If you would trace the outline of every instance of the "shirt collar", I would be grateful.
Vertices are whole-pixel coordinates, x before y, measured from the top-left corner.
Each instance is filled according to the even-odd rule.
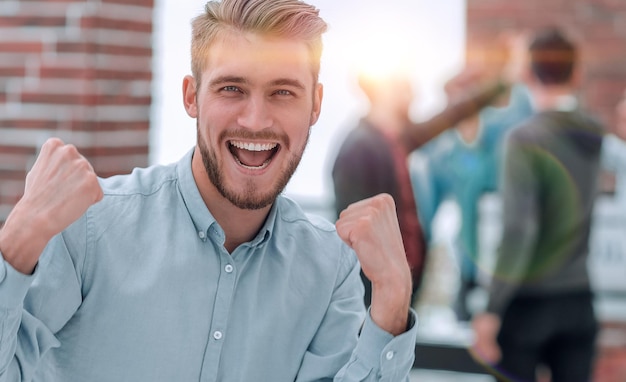
[[[573,95],[563,95],[565,96],[558,97],[555,101],[555,110],[559,111],[563,111],[567,112],[576,110],[578,106],[578,102],[577,98]]]
[[[556,98],[553,103],[552,107],[545,109],[547,110],[551,110],[565,112],[570,112],[576,110],[578,107],[578,100],[575,95],[570,94],[566,94],[568,95],[563,95]],[[531,102],[533,110],[538,110],[538,107],[534,99],[531,99]]]
[[[223,246],[225,239],[225,234],[205,204],[199,191],[192,172],[192,160],[194,149],[192,149],[184,155],[177,165],[177,173],[179,181],[179,191],[195,227],[198,235],[201,239],[206,240],[211,234],[216,235],[219,241]],[[272,207],[265,222],[257,235],[250,243],[251,246],[256,246],[262,244],[270,238],[276,219],[280,195]]]
[[[213,225],[219,227],[215,219],[208,209],[201,196],[194,179],[192,172],[192,160],[194,149],[192,149],[185,154],[177,164],[177,172],[179,183],[179,191],[183,199],[184,203],[196,229],[197,233],[201,239],[205,240],[209,234],[209,228]],[[217,231],[223,244],[225,238],[223,232],[220,227]]]

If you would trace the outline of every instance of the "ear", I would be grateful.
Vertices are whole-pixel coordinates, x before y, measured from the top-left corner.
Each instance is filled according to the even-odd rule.
[[[196,81],[194,77],[190,75],[186,75],[183,80],[183,100],[185,109],[188,115],[193,118],[197,118],[198,114],[197,100],[197,96]]]
[[[323,96],[323,84],[318,83],[315,88],[313,96],[313,107],[311,113],[310,122],[310,126],[314,125],[318,120],[320,115]]]

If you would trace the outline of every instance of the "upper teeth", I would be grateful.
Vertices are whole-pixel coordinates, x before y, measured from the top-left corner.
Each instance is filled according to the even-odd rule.
[[[268,143],[264,144],[256,143],[249,143],[236,141],[232,141],[231,144],[236,147],[240,149],[244,149],[250,151],[268,151],[273,149],[278,145],[275,143]]]

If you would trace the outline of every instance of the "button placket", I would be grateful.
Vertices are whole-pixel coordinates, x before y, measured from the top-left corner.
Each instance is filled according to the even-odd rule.
[[[213,381],[213,372],[217,369],[219,362],[222,349],[225,343],[228,329],[228,319],[232,305],[232,300],[237,279],[234,275],[236,274],[236,269],[231,256],[216,240],[219,236],[219,231],[213,228],[209,228],[210,241],[214,243],[220,259],[219,269],[221,270],[216,292],[214,308],[208,340],[207,349],[203,363],[201,378],[202,381],[209,380]]]

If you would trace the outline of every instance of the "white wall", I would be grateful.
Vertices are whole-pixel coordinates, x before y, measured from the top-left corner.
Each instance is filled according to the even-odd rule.
[[[364,108],[362,97],[353,87],[350,66],[357,46],[383,40],[392,45],[404,48],[414,65],[415,84],[418,94],[414,109],[415,120],[424,119],[443,105],[441,84],[462,65],[465,34],[465,0],[388,0],[384,2],[369,0],[309,0],[319,8],[322,16],[331,26],[324,38],[325,47],[320,78],[325,87],[325,97],[320,120],[313,128],[309,144],[299,168],[286,189],[287,194],[305,201],[327,204],[332,200],[332,185],[329,173],[336,150],[346,132],[358,119]],[[157,0],[155,12],[155,62],[153,125],[151,148],[151,163],[169,163],[175,161],[195,144],[195,122],[186,115],[182,103],[182,77],[190,72],[190,19],[203,10],[204,0]]]

